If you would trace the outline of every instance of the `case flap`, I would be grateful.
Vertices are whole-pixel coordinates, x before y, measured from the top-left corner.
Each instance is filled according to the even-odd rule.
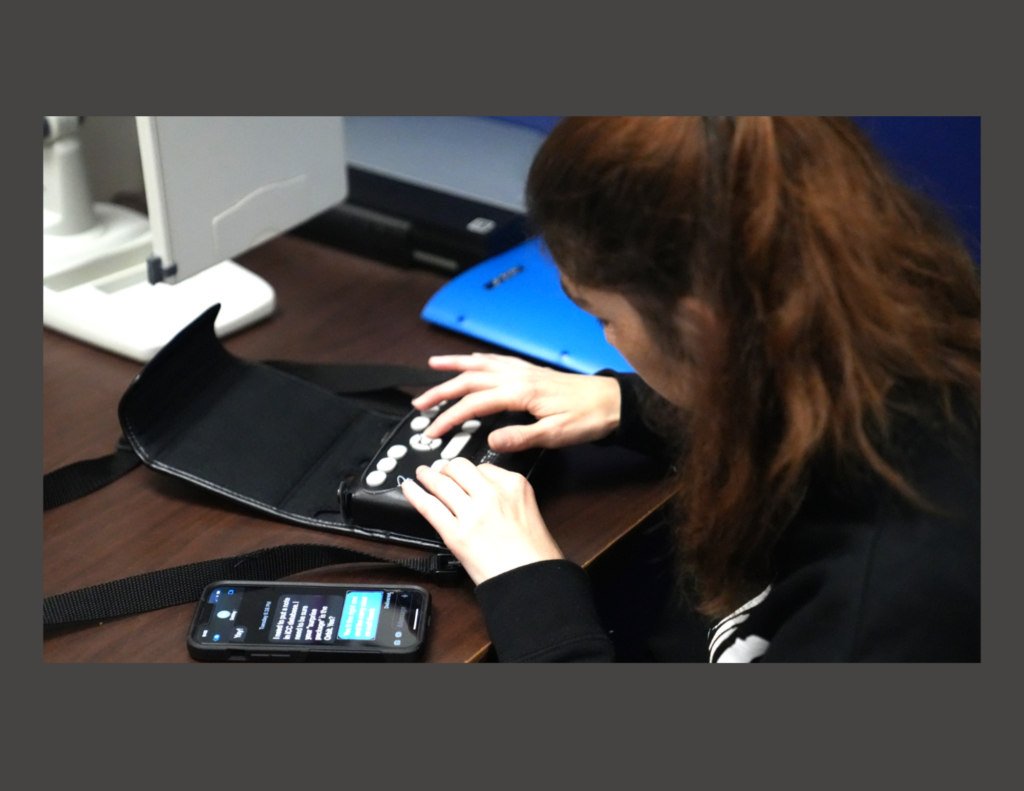
[[[126,439],[145,464],[295,524],[436,549],[444,545],[436,541],[348,524],[342,515],[337,493],[342,479],[358,474],[402,416],[393,412],[368,410],[364,401],[344,397],[266,364],[242,360],[225,351],[213,329],[219,306],[214,306],[185,328],[144,367],[119,402],[118,414]]]

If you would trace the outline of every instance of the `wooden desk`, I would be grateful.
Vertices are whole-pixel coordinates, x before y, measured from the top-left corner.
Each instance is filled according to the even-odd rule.
[[[226,349],[243,359],[280,359],[324,363],[392,363],[424,366],[430,354],[496,350],[486,345],[431,326],[419,319],[420,309],[446,278],[428,271],[403,269],[357,257],[289,235],[261,245],[237,260],[269,281],[277,291],[278,307],[274,317],[225,340]],[[141,467],[106,488],[44,514],[43,583],[44,596],[162,568],[289,543],[320,542],[360,548],[388,555],[414,555],[419,551],[279,523],[181,481]],[[569,559],[586,566],[666,500],[670,490],[655,468],[641,457],[622,450],[586,446],[547,454],[534,480],[541,509],[553,535]],[[141,365],[43,329],[43,473],[77,460],[108,455],[120,434],[115,407]],[[195,605],[183,605],[67,632],[44,639],[43,659],[50,662],[189,662],[184,639]],[[305,581],[416,582],[430,589],[435,609],[424,660],[438,662],[464,662],[485,659],[490,643],[469,579],[455,586],[441,586],[387,563],[313,570],[292,578]]]

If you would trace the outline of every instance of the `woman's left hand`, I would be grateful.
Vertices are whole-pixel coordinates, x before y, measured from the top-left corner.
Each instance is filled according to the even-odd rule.
[[[417,482],[408,479],[401,485],[406,498],[437,531],[446,545],[459,560],[476,585],[514,568],[538,561],[563,558],[562,554],[547,529],[538,509],[532,487],[522,475],[488,464],[477,466],[464,458],[456,457],[439,472],[425,466],[417,468]]]

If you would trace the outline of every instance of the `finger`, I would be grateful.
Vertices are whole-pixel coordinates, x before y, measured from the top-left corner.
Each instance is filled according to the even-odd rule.
[[[516,477],[524,477],[517,473],[492,464],[486,463],[475,467],[477,474],[492,487],[501,487],[506,486],[510,481]]]
[[[550,449],[559,448],[571,443],[564,439],[563,416],[557,415],[543,418],[533,423],[506,426],[492,431],[488,436],[488,446],[495,451],[505,453],[516,452],[532,448],[545,448]]]
[[[408,501],[438,532],[444,541],[445,534],[457,527],[458,520],[445,505],[411,478],[406,478],[401,485],[402,491]]]
[[[489,479],[484,477],[477,466],[464,457],[457,457],[450,461],[441,469],[441,475],[446,476],[453,480],[470,499],[481,496],[493,487]]]
[[[429,358],[428,363],[431,367],[440,370],[486,371],[521,370],[525,368],[536,368],[539,367],[518,357],[488,353],[474,353],[470,355],[437,355]]]
[[[523,410],[521,399],[517,393],[510,393],[508,389],[496,388],[488,390],[470,393],[438,415],[424,431],[425,436],[436,438],[442,436],[452,429],[471,419],[480,418],[507,410]]]
[[[455,354],[453,355],[433,355],[428,358],[428,365],[435,370],[458,370],[462,371],[475,369],[480,365],[480,361],[475,354]]]
[[[479,370],[501,371],[510,370],[520,371],[524,369],[540,369],[542,367],[527,361],[519,357],[489,353],[474,353],[472,356],[476,362]]]
[[[471,498],[467,491],[446,471],[453,465],[450,461],[444,468],[443,472],[438,472],[424,465],[417,468],[416,473],[417,480],[427,491],[433,495],[456,517],[464,510],[469,503]]]
[[[501,380],[494,375],[483,373],[465,373],[431,388],[412,400],[412,407],[422,410],[428,409],[444,400],[453,400],[461,397],[469,393],[493,387]]]
[[[492,450],[502,453],[511,453],[534,447],[547,447],[543,443],[543,433],[535,430],[537,423],[529,426],[519,425],[504,427],[491,432],[488,436],[488,445]]]

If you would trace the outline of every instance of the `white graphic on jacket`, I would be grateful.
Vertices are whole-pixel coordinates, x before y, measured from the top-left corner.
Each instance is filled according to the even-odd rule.
[[[765,600],[771,590],[770,584],[762,592],[715,625],[711,630],[709,652],[709,662],[727,663],[750,662],[764,654],[769,646],[769,641],[756,635],[738,639],[734,636],[738,626],[749,618],[749,611]]]

